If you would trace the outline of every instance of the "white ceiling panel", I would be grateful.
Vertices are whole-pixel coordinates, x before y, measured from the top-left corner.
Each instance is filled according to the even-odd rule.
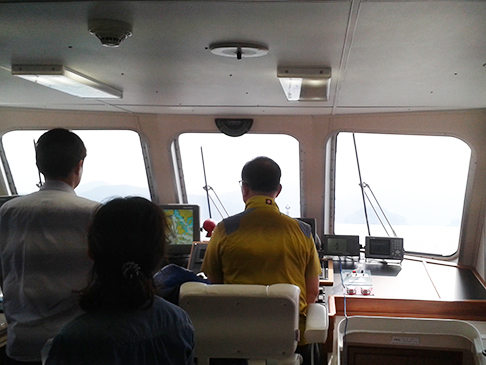
[[[114,1],[100,2],[80,1],[34,2],[0,1],[0,106],[165,114],[284,115],[319,115],[348,113],[352,110],[374,112],[398,110],[442,110],[486,107],[486,2],[482,1],[362,1]],[[11,64],[61,64],[124,92],[121,100],[85,100],[37,85],[10,75]],[[276,77],[277,66],[327,66],[332,68],[330,100],[326,102],[288,102]],[[103,47],[98,39],[88,32],[88,20],[102,18],[122,20],[131,23],[133,35],[116,48]],[[215,56],[208,49],[212,43],[230,41],[259,43],[270,51],[265,57],[237,59]]]

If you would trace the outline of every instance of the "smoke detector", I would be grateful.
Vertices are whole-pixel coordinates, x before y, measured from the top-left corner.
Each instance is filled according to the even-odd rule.
[[[88,29],[90,33],[96,36],[101,42],[103,46],[110,47],[118,47],[122,41],[131,36],[132,32],[131,25],[123,21],[107,19],[97,19],[89,21],[88,25]]]

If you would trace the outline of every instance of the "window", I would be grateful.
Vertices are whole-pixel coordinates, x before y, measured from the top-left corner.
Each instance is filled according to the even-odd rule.
[[[355,133],[356,152],[352,133],[338,133],[336,148],[335,217],[335,234],[360,234],[360,241],[363,246],[368,232],[358,170],[358,160],[365,194],[366,208],[371,236],[394,236],[403,237],[405,251],[444,256],[454,255],[458,248],[461,223],[471,151],[465,143],[454,137],[369,134]]]
[[[293,217],[300,217],[300,184],[299,145],[297,140],[287,135],[267,134],[248,134],[238,137],[230,137],[220,133],[216,134],[208,133],[187,133],[179,136],[178,141],[180,151],[183,176],[189,204],[198,204],[201,209],[201,222],[210,217],[205,186],[205,174],[209,190],[211,213],[211,217],[217,221],[244,210],[244,205],[239,184],[241,177],[241,171],[245,163],[258,156],[265,156],[273,159],[280,167],[282,171],[281,183],[283,187],[282,191],[276,200],[281,212]],[[202,155],[204,159],[205,171],[204,173]]]
[[[140,196],[150,199],[150,195],[140,138],[136,132],[124,130],[73,130],[83,141],[87,149],[87,156],[85,160],[82,179],[80,184],[76,189],[77,195],[100,202],[114,196]],[[6,133],[2,138],[2,143],[16,189],[18,194],[24,195],[38,190],[39,174],[35,164],[35,153],[34,142],[46,131],[30,131],[20,130]]]

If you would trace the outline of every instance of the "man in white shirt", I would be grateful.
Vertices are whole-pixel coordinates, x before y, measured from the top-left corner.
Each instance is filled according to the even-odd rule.
[[[41,350],[47,340],[55,336],[63,324],[80,314],[76,296],[72,290],[80,290],[86,286],[91,263],[87,254],[86,232],[98,203],[77,196],[74,191],[81,179],[86,150],[83,142],[75,133],[58,127],[43,134],[36,143],[36,165],[45,178],[45,182],[38,192],[11,200],[4,204],[0,210],[0,283],[4,296],[4,311],[8,325],[8,336],[6,352],[8,364],[31,363],[41,363]]]

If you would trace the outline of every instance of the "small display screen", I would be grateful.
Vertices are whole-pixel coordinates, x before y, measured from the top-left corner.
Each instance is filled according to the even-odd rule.
[[[359,256],[360,254],[359,236],[333,235],[325,235],[323,241],[323,254],[329,256]]]
[[[328,247],[327,247],[330,252],[346,252],[347,246],[347,240],[343,238],[330,238],[328,241]]]
[[[194,217],[192,209],[164,209],[165,214],[167,219],[168,219],[172,234],[170,237],[170,243],[175,245],[186,244],[192,245],[193,241],[194,231]]]
[[[365,257],[368,258],[391,259],[396,260],[402,260],[404,255],[403,244],[403,238],[393,237],[373,237],[367,236],[365,243]]]
[[[192,247],[192,250],[189,259],[188,269],[196,273],[199,273],[203,262],[207,247],[207,243],[196,242]]]
[[[199,251],[198,260],[200,262],[202,262],[204,258],[206,251],[206,249],[202,249]]]
[[[168,237],[169,245],[168,249],[169,255],[190,254],[193,242],[200,241],[199,205],[181,204],[168,204],[166,205],[160,205],[160,207],[164,213],[171,231]]]
[[[375,239],[370,246],[369,251],[370,254],[375,255],[389,255],[390,253],[390,244],[391,246],[390,240],[384,239]]]

